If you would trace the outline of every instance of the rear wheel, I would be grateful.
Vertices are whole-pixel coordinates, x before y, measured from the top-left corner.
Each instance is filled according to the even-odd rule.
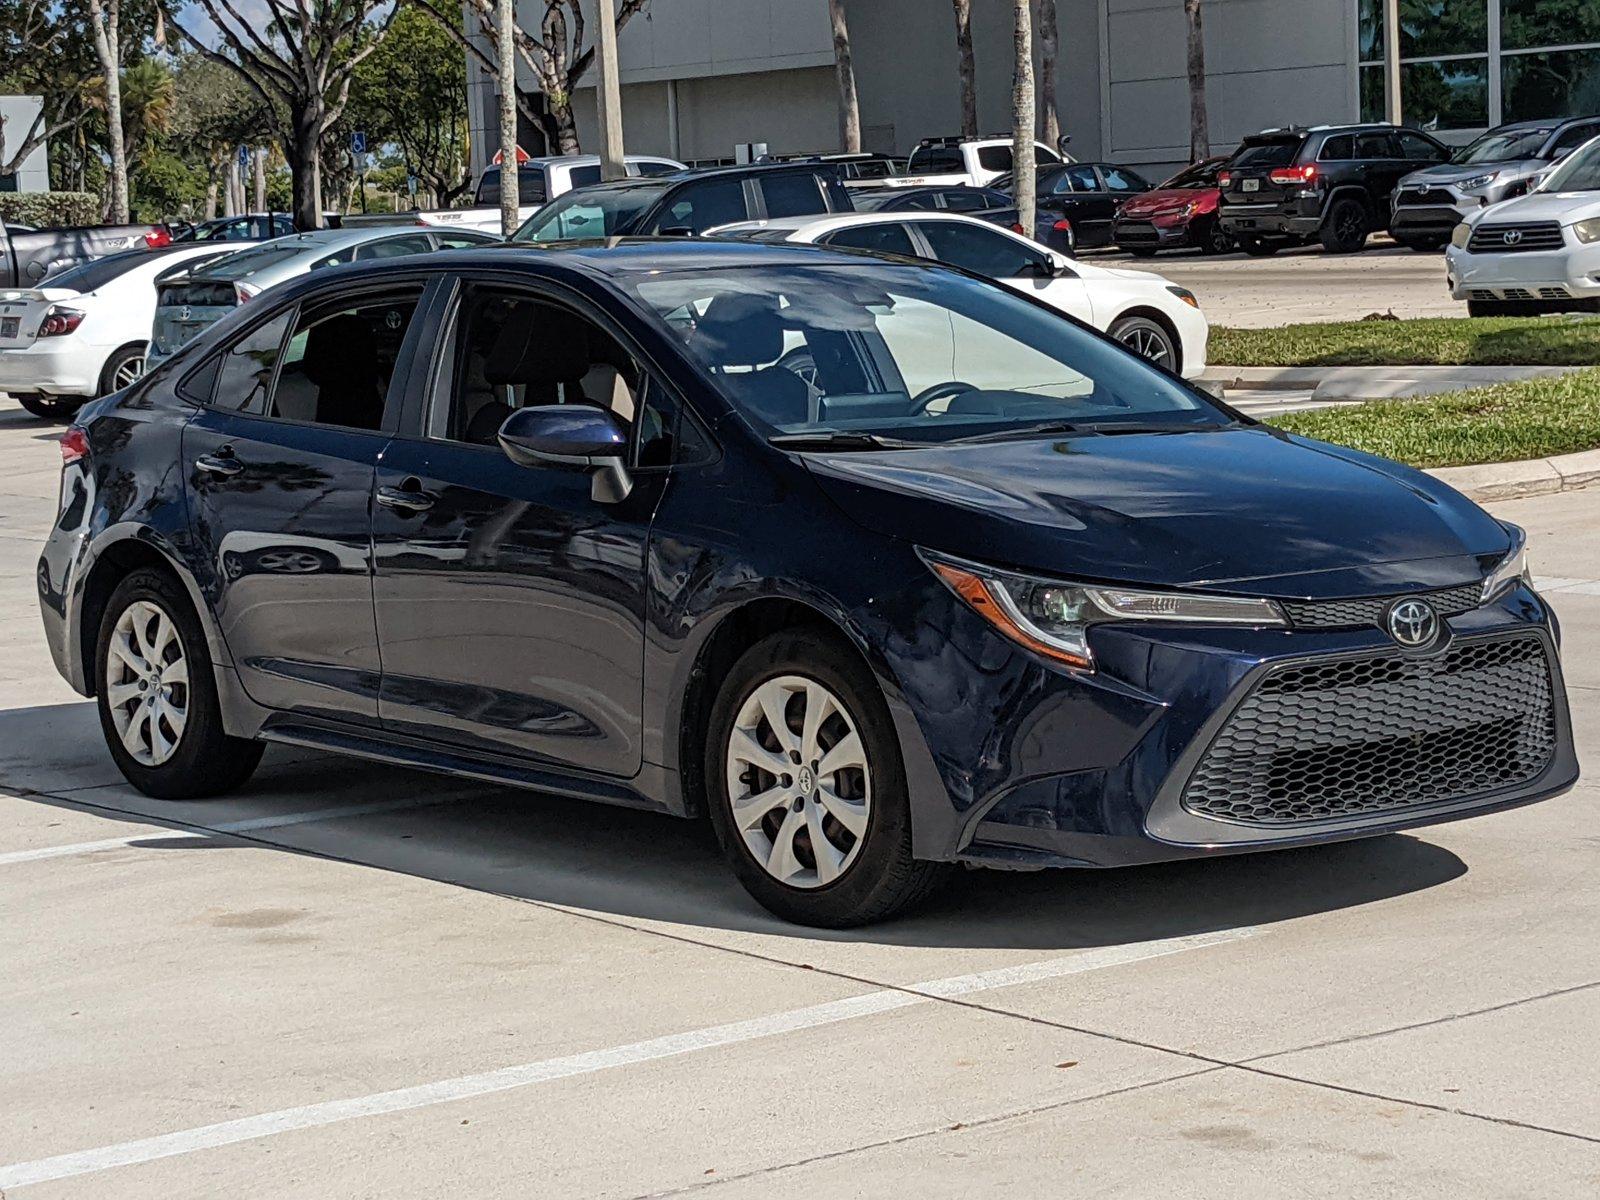
[[[1219,221],[1213,219],[1206,223],[1195,240],[1204,253],[1216,255],[1229,253],[1235,249],[1235,241]]]
[[[184,591],[171,576],[156,570],[138,570],[118,584],[105,610],[96,645],[97,704],[104,737],[120,772],[139,791],[161,799],[193,799],[227,792],[243,783],[253,772],[264,750],[260,743],[225,734],[205,635]]]
[[[1276,254],[1282,247],[1281,243],[1247,235],[1241,235],[1238,239],[1238,246],[1246,254],[1253,257],[1268,257]]]
[[[847,648],[813,633],[777,633],[747,650],[728,673],[712,710],[706,760],[710,812],[720,845],[745,889],[767,909],[786,920],[819,927],[846,928],[883,920],[924,899],[943,874],[938,864],[916,861],[911,854],[911,813],[903,766],[888,709],[870,672]]]
[[[1157,252],[1156,247],[1140,246],[1138,247],[1129,247],[1128,252],[1135,258],[1147,259],[1155,257]]]
[[[1403,238],[1399,237],[1395,239],[1399,244],[1416,252],[1425,253],[1439,252],[1449,241],[1448,236],[1435,236],[1425,237],[1411,236]]]
[[[46,396],[26,393],[13,396],[25,410],[37,417],[52,420],[69,420],[85,402],[84,398],[77,397]]]
[[[1352,197],[1345,197],[1334,202],[1323,223],[1319,238],[1327,252],[1345,254],[1357,252],[1364,248],[1370,232],[1370,224],[1365,204]]]
[[[1178,366],[1178,352],[1172,336],[1162,325],[1150,318],[1138,316],[1127,316],[1114,321],[1108,331],[1109,335],[1131,350],[1155,364],[1169,370],[1176,370]]]
[[[101,374],[98,395],[105,396],[130,386],[142,376],[145,370],[146,352],[144,346],[135,345],[120,348],[108,360]]]

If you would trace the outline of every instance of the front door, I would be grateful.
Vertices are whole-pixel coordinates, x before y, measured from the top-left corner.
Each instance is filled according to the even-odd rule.
[[[248,696],[265,707],[336,719],[375,723],[380,666],[372,607],[369,505],[378,457],[389,436],[384,430],[385,405],[399,352],[420,297],[421,286],[391,287],[383,293],[288,309],[245,335],[221,355],[209,404],[184,428],[182,464],[189,495],[192,567],[205,592]]]
[[[665,477],[641,471],[629,496],[617,503],[594,498],[591,475],[570,468],[517,466],[499,448],[495,433],[512,410],[531,404],[592,403],[609,407],[628,424],[638,424],[644,377],[618,341],[584,316],[513,287],[469,286],[460,299],[433,390],[416,429],[396,438],[379,462],[374,523],[376,614],[384,667],[380,711],[384,725],[398,733],[541,760],[618,778],[636,775],[640,765],[646,545],[651,516]]]

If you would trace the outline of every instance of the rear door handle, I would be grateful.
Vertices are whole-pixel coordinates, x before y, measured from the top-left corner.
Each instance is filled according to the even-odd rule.
[[[378,504],[401,511],[421,512],[431,508],[437,497],[418,488],[385,486],[378,488],[375,498]]]
[[[235,477],[244,471],[244,464],[231,454],[203,455],[194,460],[194,467],[203,472],[222,477]]]

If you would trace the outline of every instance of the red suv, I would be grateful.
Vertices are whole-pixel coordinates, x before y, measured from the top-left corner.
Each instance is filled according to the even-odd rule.
[[[1229,158],[1221,155],[1192,165],[1157,187],[1124,203],[1114,226],[1115,245],[1139,257],[1148,257],[1163,249],[1197,247],[1206,253],[1221,254],[1234,249],[1234,240],[1221,226],[1217,218],[1220,195],[1216,177]]]

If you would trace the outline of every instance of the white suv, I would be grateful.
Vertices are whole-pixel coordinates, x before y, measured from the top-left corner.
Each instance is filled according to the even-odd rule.
[[[1446,255],[1449,285],[1454,298],[1466,301],[1473,316],[1514,315],[1544,311],[1600,309],[1600,138],[1595,138],[1554,168],[1534,192],[1478,210],[1455,228]]]
[[[994,137],[985,139],[936,138],[924,139],[910,155],[905,174],[882,180],[882,185],[892,187],[936,186],[959,186],[984,187],[1012,171],[1013,140],[1009,137]],[[1061,163],[1064,157],[1040,142],[1035,142],[1036,161],[1040,168]]]

